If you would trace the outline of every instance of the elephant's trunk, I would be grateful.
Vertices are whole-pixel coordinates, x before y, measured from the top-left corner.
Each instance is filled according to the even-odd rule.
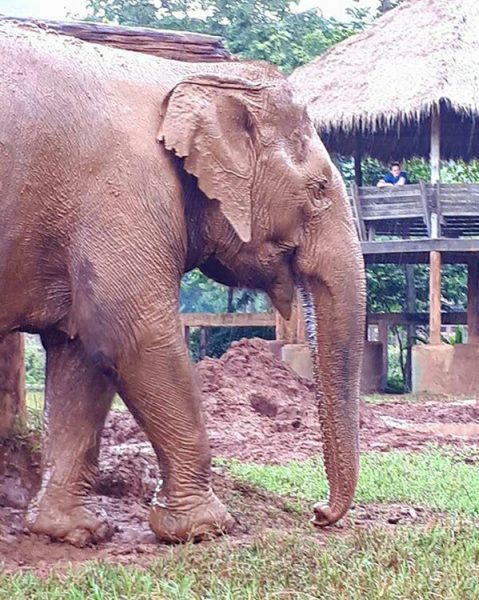
[[[359,458],[358,439],[359,417],[359,392],[364,332],[365,310],[364,269],[358,243],[353,242],[352,247],[328,254],[327,270],[319,268],[320,276],[301,277],[299,283],[303,304],[308,339],[312,356],[316,395],[323,440],[324,461],[329,487],[328,504],[316,505],[314,523],[319,526],[329,525],[340,519],[351,506],[357,483]]]

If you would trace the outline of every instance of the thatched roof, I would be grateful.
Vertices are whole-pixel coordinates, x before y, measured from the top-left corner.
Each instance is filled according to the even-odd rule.
[[[475,119],[479,117],[479,0],[406,0],[402,5],[388,12],[365,31],[342,42],[309,64],[297,69],[291,76],[303,99],[308,103],[311,114],[329,149],[351,154],[356,144],[356,133],[363,132],[363,150],[373,156],[386,159],[392,156],[429,155],[430,114],[432,106],[440,106],[442,114],[442,154],[444,158],[463,156],[467,158],[479,155],[479,134],[475,130]]]
[[[45,29],[53,30],[60,34],[75,37],[85,41],[106,45],[123,49],[145,53],[165,58],[194,62],[212,62],[232,60],[232,56],[224,46],[220,37],[196,33],[138,27],[130,27],[92,22],[65,22],[0,16],[0,20],[9,20],[22,23],[32,24]]]

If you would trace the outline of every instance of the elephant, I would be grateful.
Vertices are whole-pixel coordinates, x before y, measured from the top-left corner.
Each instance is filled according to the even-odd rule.
[[[344,183],[319,137],[296,89],[274,66],[260,62],[184,63],[83,42],[32,26],[1,23],[0,42],[0,340],[17,331],[39,333],[47,354],[41,486],[26,511],[30,531],[77,545],[99,543],[112,535],[112,524],[98,511],[89,492],[97,475],[100,436],[115,393],[119,394],[149,439],[157,457],[161,478],[150,507],[150,526],[158,539],[177,542],[230,532],[235,522],[212,489],[210,449],[201,408],[200,391],[183,337],[178,307],[181,276],[195,267],[222,284],[262,290],[286,320],[298,289],[304,306],[307,336],[314,362],[314,376],[329,493],[326,503],[314,505],[313,523],[325,527],[343,517],[352,503],[358,476],[358,415],[360,370],[365,324],[365,280],[363,259]]]

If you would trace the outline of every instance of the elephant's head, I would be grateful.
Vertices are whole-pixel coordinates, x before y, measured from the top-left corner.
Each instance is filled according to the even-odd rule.
[[[365,288],[362,256],[343,182],[320,140],[303,105],[294,100],[292,85],[282,76],[264,67],[259,81],[209,75],[185,80],[172,90],[165,101],[159,139],[183,161],[181,168],[195,177],[201,193],[187,205],[187,217],[194,223],[190,238],[192,244],[200,243],[204,252],[201,267],[205,273],[223,283],[261,289],[267,292],[275,306],[285,318],[289,318],[295,287],[299,288],[303,300],[309,340],[315,367],[316,393],[323,436],[325,465],[330,487],[328,505],[315,507],[317,525],[331,524],[343,516],[350,506],[356,486],[358,469],[358,413],[359,383],[365,319]]]

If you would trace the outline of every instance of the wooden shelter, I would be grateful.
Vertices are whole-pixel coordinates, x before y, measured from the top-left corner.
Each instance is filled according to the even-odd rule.
[[[475,0],[407,0],[396,8],[386,13],[363,32],[347,39],[310,63],[295,70],[291,77],[306,102],[323,140],[330,151],[352,156],[358,153],[384,160],[415,156],[430,157],[431,150],[437,155],[439,148],[443,159],[460,158],[467,160],[479,156],[479,128],[475,126],[479,115],[479,35],[479,3]]]
[[[389,11],[363,32],[349,38],[308,64],[297,69],[291,77],[308,109],[329,152],[354,156],[356,185],[351,186],[350,198],[366,262],[430,263],[430,344],[440,346],[441,340],[441,262],[468,264],[468,309],[467,322],[470,345],[479,343],[479,184],[440,184],[440,159],[479,158],[479,130],[476,125],[479,115],[479,3],[475,0],[407,0],[397,8]],[[413,157],[429,157],[431,166],[431,182],[402,188],[362,188],[361,158],[366,155],[384,161]]]

